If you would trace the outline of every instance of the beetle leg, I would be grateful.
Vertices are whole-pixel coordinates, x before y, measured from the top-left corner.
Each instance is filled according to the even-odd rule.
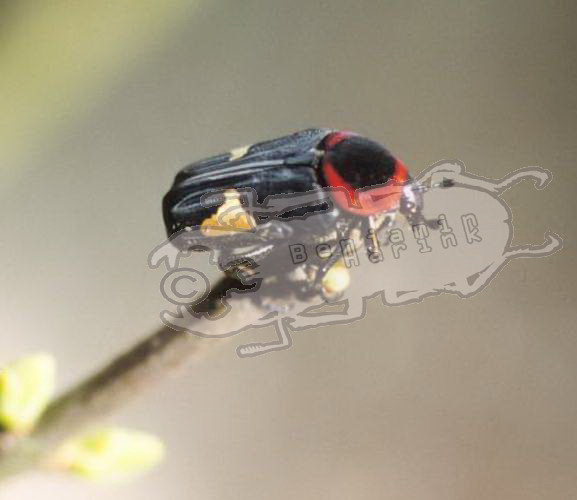
[[[315,278],[316,282],[320,284],[328,272],[338,261],[341,257],[341,253],[340,249],[337,245],[330,257],[326,260],[318,270]]]
[[[257,233],[262,239],[266,241],[275,240],[285,240],[291,237],[293,233],[292,227],[286,222],[279,220],[272,220],[261,225],[256,228]]]
[[[273,244],[264,247],[260,247],[244,253],[239,253],[234,250],[229,251],[225,250],[222,250],[218,258],[218,264],[220,269],[224,271],[236,268],[244,264],[251,266],[254,266],[261,262],[270,255],[274,248]]]
[[[422,212],[423,208],[423,203],[421,193],[417,193],[414,191],[410,191],[410,194],[403,195],[399,211],[405,218],[410,225],[413,226],[421,224],[425,224],[429,227],[438,227],[437,221],[424,219],[425,218]]]
[[[439,229],[440,225],[438,219],[427,219],[423,214],[423,193],[427,188],[414,181],[412,181],[404,187],[399,210],[407,220],[408,223],[412,226],[423,224],[432,229]],[[435,186],[443,189],[453,187],[452,181],[448,180]]]
[[[435,219],[426,219],[422,212],[423,208],[422,197],[414,198],[403,196],[399,211],[405,218],[412,227],[423,224],[432,229],[439,229],[439,222]]]
[[[253,232],[234,235],[234,242],[235,248],[231,250],[221,249],[218,259],[218,265],[221,270],[225,271],[237,268],[243,264],[247,264],[253,267],[271,254],[275,247],[275,244],[262,245],[263,242],[272,243],[270,241],[288,239],[291,235],[293,230],[286,222],[274,220],[258,226]],[[245,251],[238,249],[250,246],[257,247]]]

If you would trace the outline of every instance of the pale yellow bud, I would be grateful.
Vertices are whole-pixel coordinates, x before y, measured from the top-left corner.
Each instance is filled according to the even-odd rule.
[[[25,434],[30,431],[54,394],[56,365],[54,358],[48,354],[35,354],[16,360],[0,370],[0,425],[6,429],[17,434]]]
[[[147,471],[159,463],[164,456],[164,446],[160,439],[153,435],[128,429],[114,428],[102,428],[74,438],[65,443],[56,453],[52,462],[58,468],[87,479],[102,481],[113,481],[128,478]]]

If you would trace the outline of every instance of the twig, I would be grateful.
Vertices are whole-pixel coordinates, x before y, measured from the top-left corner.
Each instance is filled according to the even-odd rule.
[[[221,340],[200,338],[188,333],[176,331],[168,327],[163,327],[120,355],[106,366],[57,398],[49,405],[31,434],[18,440],[9,434],[0,435],[0,480],[38,467],[64,439],[109,415],[175,372],[186,363],[200,359]],[[226,277],[216,285],[208,296],[195,310],[206,312],[214,311],[227,291],[238,286],[238,282]],[[244,320],[247,314],[258,314],[258,309],[252,305],[248,299],[239,299],[225,316],[218,320],[230,322],[232,326],[242,316]],[[199,316],[198,323],[211,320]]]

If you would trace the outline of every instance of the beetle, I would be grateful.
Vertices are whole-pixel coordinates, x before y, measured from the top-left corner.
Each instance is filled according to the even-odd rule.
[[[290,135],[240,148],[193,163],[178,172],[171,188],[163,199],[163,216],[168,235],[180,250],[192,251],[214,250],[218,252],[220,269],[230,273],[246,265],[253,266],[275,254],[294,235],[291,220],[311,216],[315,217],[314,229],[296,235],[296,239],[306,244],[324,243],[333,245],[334,250],[329,256],[306,264],[306,272],[298,280],[298,296],[305,297],[313,294],[330,295],[323,284],[339,259],[338,241],[348,240],[364,241],[368,253],[377,258],[379,254],[378,232],[393,225],[397,214],[402,214],[411,225],[423,224],[436,228],[436,222],[426,220],[422,214],[422,198],[419,185],[411,178],[405,165],[381,144],[352,132],[325,128],[310,128]],[[245,226],[239,231],[215,231],[227,211],[238,215],[238,209],[249,207],[254,211],[245,214]],[[293,204],[274,214],[263,209],[259,214],[259,206],[265,207],[267,200],[281,195],[295,199]],[[278,275],[290,281],[289,269],[278,269]],[[247,192],[252,192],[255,198],[250,202]]]

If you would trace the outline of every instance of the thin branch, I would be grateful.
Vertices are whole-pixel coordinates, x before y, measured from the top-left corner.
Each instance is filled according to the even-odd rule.
[[[110,363],[57,398],[49,405],[31,434],[19,440],[10,435],[0,436],[0,479],[24,472],[39,466],[64,439],[109,415],[175,372],[185,364],[203,358],[206,353],[214,348],[223,339],[204,339],[188,333],[176,331],[168,327],[163,327],[120,355]],[[227,291],[238,286],[238,282],[226,277],[216,285],[204,302],[195,307],[196,311],[210,312],[216,310]],[[246,314],[258,314],[258,309],[251,304],[250,299],[238,299],[227,315],[218,320],[229,322],[233,326],[241,317],[246,321]],[[200,316],[195,322],[200,323],[211,320]]]

